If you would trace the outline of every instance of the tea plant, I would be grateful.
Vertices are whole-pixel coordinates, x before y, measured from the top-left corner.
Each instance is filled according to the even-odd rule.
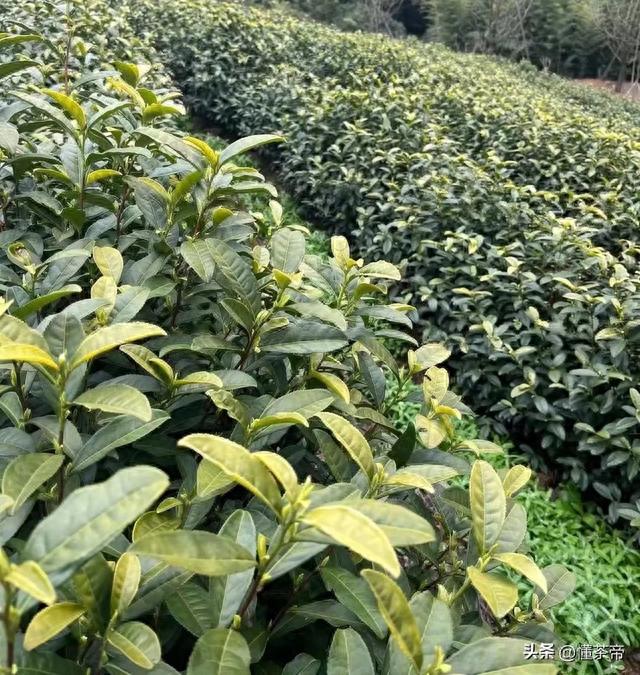
[[[0,341],[0,505],[2,672],[79,673],[162,673],[353,672],[354,658],[361,673],[554,673],[553,664],[525,664],[524,644],[554,639],[548,611],[572,591],[574,575],[555,563],[542,569],[519,550],[526,533],[526,514],[514,497],[531,475],[524,465],[499,474],[480,455],[500,450],[484,440],[458,437],[454,421],[472,413],[450,389],[444,363],[450,352],[439,343],[413,344],[409,306],[388,301],[388,286],[401,278],[392,262],[354,260],[346,238],[331,238],[331,255],[307,255],[305,229],[283,225],[277,190],[254,168],[238,162],[243,153],[283,138],[269,133],[243,138],[217,150],[196,135],[179,135],[171,121],[182,113],[178,94],[164,88],[165,74],[88,42],[97,26],[113,32],[117,51],[133,39],[126,17],[103,3],[54,5],[36,2],[3,9],[13,32],[0,35],[2,83],[0,181],[2,195]],[[388,418],[387,378],[402,392],[410,380],[422,379],[423,403],[411,424],[399,427]],[[415,347],[400,363],[383,344],[389,333]],[[264,214],[247,208],[261,194],[269,199]],[[452,478],[469,474],[468,491],[451,484]]]
[[[636,438],[638,427],[638,253],[637,244],[640,155],[638,117],[606,97],[578,96],[570,86],[513,65],[377,36],[345,34],[279,13],[192,0],[180,4],[136,2],[131,19],[140,30],[149,31],[196,113],[237,134],[255,133],[265,128],[283,130],[289,143],[267,150],[285,183],[310,218],[331,231],[354,232],[359,254],[390,260],[403,267],[404,280],[395,286],[395,300],[416,306],[425,340],[445,341],[453,350],[451,365],[457,384],[481,412],[497,417],[499,434],[508,431],[526,444],[539,463],[552,460],[580,487],[595,490],[610,504],[609,515],[615,521],[638,497],[640,450]]]

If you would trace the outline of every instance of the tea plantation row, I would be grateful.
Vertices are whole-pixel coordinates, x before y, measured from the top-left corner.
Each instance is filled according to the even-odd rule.
[[[311,219],[330,230],[351,234],[362,255],[388,258],[404,267],[405,278],[397,298],[415,306],[426,338],[446,341],[452,348],[456,384],[474,403],[542,457],[555,460],[582,488],[593,487],[610,502],[610,517],[633,517],[640,463],[640,396],[637,392],[640,294],[638,290],[638,248],[635,241],[640,215],[640,115],[602,94],[585,94],[556,78],[490,59],[455,54],[440,47],[363,35],[346,34],[284,15],[192,0],[176,5],[170,2],[136,3],[132,18],[140,33],[151,34],[195,113],[232,132],[243,134],[275,129],[287,135],[287,143],[268,150],[279,174]]]
[[[245,152],[282,139],[263,133],[217,148],[178,129],[183,107],[147,40],[135,38],[125,3],[37,0],[0,6],[0,552],[0,672],[57,675],[212,675],[292,675],[302,673],[380,675],[491,674],[554,675],[555,664],[525,662],[526,644],[555,641],[552,612],[575,587],[575,576],[558,563],[539,566],[525,551],[528,518],[517,498],[532,474],[524,464],[497,471],[481,455],[501,451],[488,441],[461,435],[458,422],[472,413],[450,387],[443,344],[415,344],[407,306],[389,301],[389,287],[402,277],[392,262],[355,259],[344,236],[331,238],[331,255],[312,255],[303,226],[285,226],[276,188],[241,158]],[[410,422],[400,423],[389,414],[412,382],[420,382],[422,402]],[[396,358],[384,345],[390,334],[415,348]]]

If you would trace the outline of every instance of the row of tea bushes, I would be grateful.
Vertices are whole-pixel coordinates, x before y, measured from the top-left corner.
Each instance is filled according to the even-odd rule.
[[[555,664],[525,664],[526,644],[555,641],[549,611],[571,592],[576,577],[559,564],[539,568],[523,551],[527,514],[516,498],[532,474],[523,464],[499,473],[479,455],[499,451],[491,442],[459,437],[455,422],[472,413],[449,388],[445,346],[413,342],[408,307],[388,300],[389,285],[401,279],[392,262],[354,260],[345,237],[331,238],[331,255],[311,255],[304,228],[285,226],[276,188],[240,159],[249,150],[282,139],[272,134],[251,135],[216,150],[199,137],[180,134],[172,122],[182,114],[179,96],[165,89],[163,72],[139,61],[125,7],[80,1],[56,4],[45,1],[1,5],[0,59],[0,581],[0,672],[58,675],[179,675],[274,673],[352,673],[355,660],[361,675],[518,672],[553,675]],[[410,381],[422,381],[422,403],[410,423],[397,424],[388,417],[387,378],[402,392]],[[383,342],[390,333],[416,347],[400,362]],[[263,212],[256,210],[259,197],[269,200]]]
[[[334,231],[353,232],[361,253],[389,258],[406,271],[397,297],[416,306],[426,337],[447,341],[455,349],[452,363],[458,385],[482,411],[489,411],[535,453],[554,458],[583,489],[592,486],[611,503],[610,517],[627,516],[640,468],[638,371],[638,249],[633,240],[639,220],[640,160],[639,127],[629,126],[629,111],[610,101],[602,122],[591,105],[586,108],[567,98],[568,86],[511,64],[456,54],[443,49],[366,35],[348,35],[280,14],[191,0],[183,3],[137,3],[132,17],[139,31],[151,33],[194,112],[242,135],[267,128],[280,130],[289,140],[268,155],[311,219]]]

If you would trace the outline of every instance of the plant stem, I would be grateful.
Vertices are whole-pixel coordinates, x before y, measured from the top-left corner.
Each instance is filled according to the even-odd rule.
[[[238,611],[238,616],[239,614],[241,620],[243,619],[246,612],[254,599],[257,595],[260,589],[261,574],[259,572],[254,579],[244,598],[242,603]]]
[[[242,620],[251,603],[262,588],[264,574],[270,562],[279,552],[284,542],[285,534],[291,522],[285,522],[281,524],[273,543],[269,548],[269,555],[264,558],[260,563],[255,577],[243,600],[238,612],[239,617]]]
[[[24,414],[27,409],[27,405],[23,389],[21,377],[21,371],[19,366],[17,362],[14,362],[13,365],[15,377],[15,390],[18,397]]]
[[[73,32],[71,24],[71,5],[68,1],[66,12],[67,34],[66,44],[65,48],[64,67],[63,79],[64,85],[64,91],[66,95],[69,95],[69,66],[71,45],[73,37]]]
[[[13,624],[11,613],[11,609],[13,597],[13,590],[9,584],[3,582],[5,604],[4,608],[3,619],[6,643],[6,665],[9,673],[13,672],[13,667],[15,656],[15,628]]]
[[[466,577],[462,585],[458,590],[452,597],[449,602],[449,606],[453,606],[454,603],[462,597],[462,595],[466,592],[469,587],[471,583],[469,577]]]
[[[129,186],[125,184],[122,195],[121,199],[116,215],[116,247],[118,243],[121,233],[121,224],[124,211],[128,197],[129,193]]]
[[[64,454],[64,434],[66,423],[67,407],[64,398],[64,394],[60,401],[60,408],[58,422],[59,422],[58,437],[58,447],[57,451]],[[64,460],[58,471],[57,480],[57,499],[59,505],[64,498],[65,476],[65,463]]]

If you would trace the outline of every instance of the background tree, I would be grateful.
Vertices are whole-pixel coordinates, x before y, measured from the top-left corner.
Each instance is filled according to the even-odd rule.
[[[599,17],[601,26],[608,46],[618,63],[618,75],[616,85],[616,91],[622,91],[628,72],[632,82],[637,82],[640,77],[640,0],[601,0]]]

